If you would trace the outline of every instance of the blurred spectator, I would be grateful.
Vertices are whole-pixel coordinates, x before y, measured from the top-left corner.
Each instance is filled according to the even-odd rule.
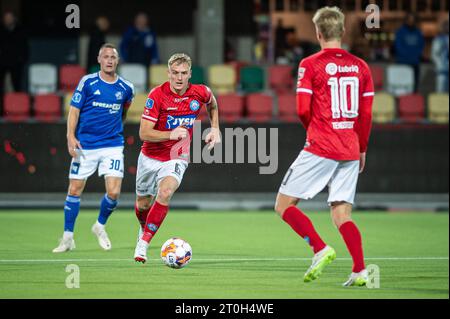
[[[279,57],[283,57],[285,56],[285,52],[288,48],[288,43],[287,36],[290,29],[284,27],[283,25],[283,21],[282,19],[278,19],[275,31],[275,60]]]
[[[432,45],[432,60],[436,68],[437,77],[436,80],[437,86],[436,91],[440,93],[449,92],[449,27],[449,21],[448,19],[442,22],[441,28],[441,32],[438,36],[434,38]]]
[[[120,44],[121,58],[124,62],[133,63],[139,63],[148,67],[152,64],[159,64],[160,62],[156,36],[155,32],[150,28],[147,14],[141,12],[136,15],[134,22],[134,26],[132,26],[126,31]]]
[[[2,110],[4,89],[5,83],[5,78],[8,73],[10,74],[14,91],[22,91],[22,77],[24,70],[24,66],[28,59],[28,42],[26,34],[20,25],[19,25],[15,16],[12,12],[5,12],[0,30],[0,115]]]
[[[424,37],[421,31],[417,26],[417,18],[414,14],[408,13],[406,17],[404,25],[396,32],[394,47],[396,62],[402,64],[410,65],[414,69],[415,85],[415,92],[417,92],[420,76],[420,64],[424,47]]]
[[[99,50],[104,43],[106,43],[106,37],[110,27],[110,23],[108,18],[104,16],[98,16],[95,22],[95,25],[91,31],[90,36],[88,48],[88,72],[91,73],[99,69],[99,65],[97,59],[99,52]]]

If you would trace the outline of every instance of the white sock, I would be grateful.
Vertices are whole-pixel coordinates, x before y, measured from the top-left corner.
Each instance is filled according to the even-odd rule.
[[[64,239],[73,239],[74,233],[69,231],[64,231],[63,238]]]

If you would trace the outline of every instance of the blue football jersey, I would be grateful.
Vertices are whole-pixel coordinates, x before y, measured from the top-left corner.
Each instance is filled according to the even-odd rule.
[[[115,82],[107,82],[101,78],[99,73],[85,75],[81,80],[72,97],[71,106],[78,108],[80,110],[80,114],[76,132],[76,136],[80,143],[83,149],[96,149],[100,148],[122,146],[124,145],[122,116],[124,109],[124,104],[131,103],[134,96],[134,89],[133,84],[119,76]]]

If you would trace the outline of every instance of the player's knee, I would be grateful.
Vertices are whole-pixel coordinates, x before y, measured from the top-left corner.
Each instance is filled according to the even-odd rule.
[[[70,196],[76,196],[80,197],[82,193],[83,189],[84,188],[77,185],[69,185],[68,194]]]
[[[163,187],[159,189],[158,194],[158,198],[163,201],[165,202],[169,202],[174,192],[173,190],[168,187]]]
[[[137,209],[141,212],[143,212],[149,210],[151,206],[151,201],[145,198],[143,199],[138,199],[136,202]]]
[[[108,197],[113,200],[118,200],[120,195],[120,191],[116,190],[111,190],[113,191],[108,191],[107,194]]]

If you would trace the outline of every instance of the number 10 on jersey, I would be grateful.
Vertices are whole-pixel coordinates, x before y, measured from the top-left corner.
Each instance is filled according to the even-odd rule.
[[[356,77],[343,77],[339,78],[335,77],[331,77],[328,82],[328,84],[331,88],[331,101],[332,115],[333,119],[337,119],[342,117],[347,118],[354,118],[358,116],[359,102],[359,79]],[[350,95],[350,102],[348,99],[347,89],[349,89]]]

